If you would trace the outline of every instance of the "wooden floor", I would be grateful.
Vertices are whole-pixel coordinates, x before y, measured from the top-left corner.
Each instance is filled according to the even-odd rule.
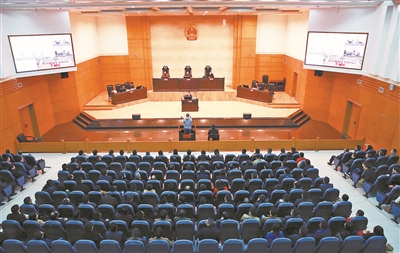
[[[128,130],[124,131],[118,130],[85,130],[81,128],[74,123],[70,122],[56,126],[42,136],[42,141],[59,141],[62,139],[66,141],[83,141],[87,139],[91,141],[124,141],[128,140],[135,141],[167,141],[170,137],[174,140],[178,140],[178,129],[151,130],[145,129]],[[301,127],[297,129],[274,128],[262,129],[248,128],[244,129],[234,128],[220,130],[220,140],[250,140],[252,136],[257,140],[265,140],[288,139],[294,138],[299,139],[315,139],[319,137],[322,139],[341,139],[342,137],[340,133],[328,124],[324,122],[316,121],[311,119]],[[196,131],[197,140],[207,140],[207,130],[200,129]]]

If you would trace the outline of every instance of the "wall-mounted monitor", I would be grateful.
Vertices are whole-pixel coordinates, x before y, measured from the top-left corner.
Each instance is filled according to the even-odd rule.
[[[358,33],[336,32],[321,32],[309,31],[308,34],[306,50],[304,63],[305,67],[310,68],[317,67],[313,69],[318,69],[317,66],[357,70],[362,70],[368,37],[368,33]]]
[[[22,73],[26,72],[61,69],[59,70],[63,73],[63,69],[71,67],[76,67],[76,65],[73,47],[72,37],[70,33],[65,34],[15,35],[9,35],[8,37],[14,62],[16,73]]]

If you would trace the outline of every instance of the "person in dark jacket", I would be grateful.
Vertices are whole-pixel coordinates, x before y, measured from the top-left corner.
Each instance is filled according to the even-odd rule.
[[[196,236],[199,240],[206,239],[213,239],[218,241],[219,243],[220,237],[220,229],[216,228],[214,225],[214,220],[211,218],[209,218],[206,222],[206,227],[204,227],[197,232]]]
[[[93,232],[93,227],[94,227],[93,223],[89,221],[84,226],[85,232],[82,237],[82,239],[85,239],[93,241],[96,245],[98,249],[100,245],[100,243],[103,239],[103,237],[98,233],[94,231]]]

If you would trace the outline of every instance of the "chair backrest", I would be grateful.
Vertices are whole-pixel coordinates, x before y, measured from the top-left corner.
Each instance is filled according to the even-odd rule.
[[[192,241],[190,240],[181,239],[174,242],[173,251],[171,252],[178,253],[193,253],[194,251],[194,246]]]
[[[217,241],[212,239],[204,239],[200,241],[199,240],[198,249],[197,253],[220,253],[219,246]]]
[[[105,239],[100,242],[100,248],[99,253],[111,253],[109,252],[116,253],[121,253],[121,251],[122,251],[119,243],[115,240],[113,240]]]
[[[335,216],[337,217],[332,217],[328,222],[328,226],[331,230],[332,235],[336,235],[335,234],[343,229],[346,222],[346,218],[345,218],[341,216]]]
[[[232,220],[228,219],[230,220],[224,220],[221,222],[220,231],[220,239],[221,243],[222,243],[229,239],[238,239],[239,237],[239,224],[236,220]]]
[[[317,246],[315,253],[334,253],[338,252],[340,245],[340,239],[339,239],[335,237],[326,237],[322,238]]]
[[[123,252],[124,253],[133,253],[131,252],[140,253],[146,253],[145,246],[142,241],[134,240],[128,240],[124,243]]]
[[[268,243],[266,239],[264,238],[254,238],[250,240],[247,245],[247,253],[268,253],[269,251],[268,247]]]
[[[362,237],[358,236],[347,236],[343,241],[339,250],[339,252],[343,253],[352,252],[360,252],[361,248],[362,247],[364,243],[364,239]]]
[[[28,240],[27,246],[30,253],[52,253],[52,251],[47,244],[47,243],[41,240],[30,240],[29,242]]]
[[[181,239],[185,240],[189,240],[191,241],[193,240],[194,232],[194,225],[192,221],[188,220],[180,220],[175,224],[176,238],[177,240],[181,240]]]
[[[151,241],[148,243],[148,252],[151,253],[159,253],[161,252],[166,253],[170,252],[170,249],[167,241],[160,239],[156,239]]]
[[[277,238],[273,240],[270,248],[270,252],[273,253],[290,252],[292,252],[292,246],[291,248],[292,243],[290,239],[288,238]]]
[[[247,244],[250,239],[254,238],[258,238],[260,235],[260,223],[258,220],[254,219],[247,219],[242,222],[240,233],[241,231],[241,237],[243,241],[243,242]]]
[[[236,239],[229,239],[225,241],[222,248],[222,252],[225,253],[243,253],[244,251],[244,244],[242,240]]]
[[[27,247],[20,241],[15,239],[8,239],[4,241],[2,245],[6,253],[29,253],[29,251]]]
[[[24,240],[25,238],[25,233],[21,225],[17,221],[13,220],[4,220],[2,223],[2,227],[7,236],[7,238],[14,239]]]
[[[69,241],[65,240],[54,240],[53,242],[52,240],[51,247],[52,253],[75,253],[77,252],[75,248],[76,247],[73,247]]]
[[[360,252],[365,253],[381,253],[386,252],[385,248],[387,241],[387,240],[385,236],[373,236],[369,238],[368,238],[366,242],[363,245]]]
[[[78,253],[98,253],[98,250],[96,245],[93,241],[89,240],[78,240],[75,245],[75,249],[76,248]]]
[[[312,237],[302,237],[304,238],[299,238],[296,242],[293,249],[293,253],[302,252],[315,252],[316,244],[316,242],[314,238]]]

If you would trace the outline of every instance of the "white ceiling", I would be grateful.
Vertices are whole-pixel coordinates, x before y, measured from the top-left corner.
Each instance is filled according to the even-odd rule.
[[[293,14],[315,8],[335,8],[339,10],[342,8],[352,8],[372,7],[377,6],[386,1],[392,2],[392,0],[288,0],[261,0],[257,1],[219,0],[212,1],[210,0],[188,1],[172,0],[136,0],[118,1],[108,0],[8,0],[1,0],[1,9],[28,9],[37,11],[52,10],[57,10],[74,12],[92,15],[122,15],[126,16],[135,15],[151,15],[153,16],[164,15],[248,15],[279,14],[286,15]]]

